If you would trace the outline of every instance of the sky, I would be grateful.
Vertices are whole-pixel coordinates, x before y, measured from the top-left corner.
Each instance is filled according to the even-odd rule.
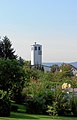
[[[34,44],[35,40],[38,44],[41,44],[43,49],[43,62],[72,62],[77,61],[77,0],[0,0],[0,35],[2,40],[3,36],[7,36],[10,40],[11,41],[15,51],[16,51],[16,54],[26,60],[30,60],[31,58],[31,45]]]

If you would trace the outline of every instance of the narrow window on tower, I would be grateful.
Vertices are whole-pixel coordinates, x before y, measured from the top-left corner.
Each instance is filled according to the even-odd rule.
[[[37,50],[37,47],[35,47],[35,50]]]
[[[40,47],[38,47],[38,50],[40,50]]]

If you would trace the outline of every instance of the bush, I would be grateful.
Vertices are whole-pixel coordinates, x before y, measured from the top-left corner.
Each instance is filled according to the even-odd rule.
[[[77,96],[74,95],[72,98],[72,103],[71,101],[72,107],[72,111],[74,116],[77,116]]]
[[[26,101],[26,109],[27,113],[36,114],[43,114],[43,112],[45,108],[45,100],[44,99],[40,97],[41,98],[34,98]]]
[[[49,115],[56,116],[58,115],[58,109],[57,111],[58,107],[58,103],[57,102],[53,102],[52,106],[51,106],[48,105],[47,109],[48,107],[47,113],[48,111]]]
[[[10,116],[10,102],[7,92],[2,92],[4,91],[0,90],[0,117],[5,117]]]
[[[72,114],[72,108],[71,99],[71,95],[66,93],[63,93],[58,100],[58,115],[65,116],[71,116]]]
[[[47,106],[52,104],[52,94],[50,93],[44,93],[44,94],[36,96],[31,98],[31,97],[28,99],[26,99],[26,109],[27,113],[38,114],[47,114],[46,110],[47,112]]]

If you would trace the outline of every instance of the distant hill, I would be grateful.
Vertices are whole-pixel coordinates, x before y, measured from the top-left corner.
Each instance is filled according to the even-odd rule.
[[[77,68],[77,62],[71,62],[70,64]]]
[[[59,66],[60,66],[64,63],[62,62],[54,62],[50,63],[43,63],[44,66],[48,66],[49,67],[55,64]],[[77,62],[72,62],[68,63],[70,64],[77,68]],[[67,62],[66,64],[68,64]]]

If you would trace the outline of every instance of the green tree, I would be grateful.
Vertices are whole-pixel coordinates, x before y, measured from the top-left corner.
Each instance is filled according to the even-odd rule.
[[[55,64],[51,66],[51,71],[52,73],[59,72],[59,66]]]
[[[18,61],[16,60],[12,60],[8,59],[4,60],[6,59],[0,59],[0,89],[8,92],[8,94],[10,90],[12,99],[18,99],[18,98],[20,95],[25,81],[24,72],[21,66],[20,66]]]
[[[23,68],[23,69],[25,72],[25,79],[29,82],[30,81],[31,71],[31,66],[30,68],[31,64],[30,66],[30,61],[24,61]],[[27,81],[25,84],[26,86]]]
[[[30,82],[30,79],[36,79],[34,80],[40,79],[40,75],[41,76],[43,72],[42,69],[38,68],[40,66],[35,66],[31,67],[31,62],[29,61],[24,61],[23,69],[24,69],[27,77]]]
[[[20,56],[18,60],[21,67],[22,66],[24,65],[24,59],[21,57]]]
[[[12,49],[12,45],[10,41],[6,35],[1,42],[0,40],[0,58],[2,58],[9,59],[7,58],[12,59],[16,59],[17,57],[17,55],[14,55],[15,52],[13,48]]]
[[[53,94],[53,92],[51,90],[51,81],[47,80],[49,81],[45,80],[45,81],[41,79],[42,80],[36,79],[37,80],[33,79],[34,80],[30,79],[32,80],[30,81],[28,86],[24,88],[22,93],[25,97],[26,103],[27,104],[26,108],[28,113],[35,113],[42,114],[46,114],[47,106],[47,105],[51,105],[52,103],[53,96],[52,98]]]
[[[62,72],[63,76],[66,77],[68,76],[69,77],[73,76],[72,68],[70,64],[62,64],[60,67],[60,72]]]

